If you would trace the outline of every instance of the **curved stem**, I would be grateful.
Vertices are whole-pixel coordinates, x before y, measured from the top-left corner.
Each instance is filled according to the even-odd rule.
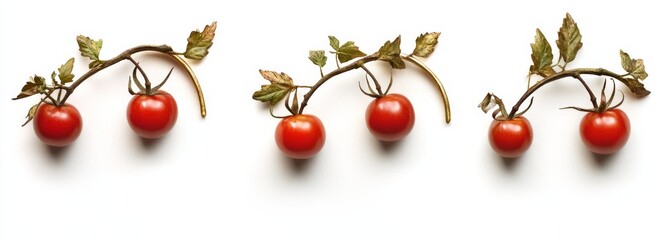
[[[445,89],[443,85],[439,79],[433,71],[428,68],[425,64],[414,57],[409,55],[405,55],[407,56],[402,56],[403,59],[408,61],[414,64],[418,67],[425,71],[437,85],[438,89],[440,92],[443,99],[444,106],[445,110],[445,119],[448,124],[451,120],[450,105],[448,97]]]
[[[330,72],[317,81],[304,96],[298,113],[301,114],[307,105],[309,100],[316,90],[327,81],[332,78],[338,75],[351,70],[359,68],[364,64],[368,62],[374,61],[378,59],[378,54],[376,53],[364,57],[352,63],[345,66],[339,68]]]
[[[594,109],[597,109],[598,107],[597,100],[596,102],[596,97],[592,91],[589,86],[580,75],[575,75],[574,78],[578,79],[584,87],[588,93],[590,97],[590,100],[592,104]]]
[[[175,54],[166,54],[171,57],[175,60],[181,65],[182,65],[192,81],[198,97],[201,116],[204,118],[206,115],[206,107],[203,93],[199,82],[195,74],[188,63],[179,55]]]
[[[302,114],[304,109],[307,105],[310,98],[315,93],[318,88],[331,78],[348,71],[362,67],[366,63],[373,61],[378,60],[378,53],[375,53],[364,57],[352,63],[337,69],[327,74],[311,87],[309,91],[305,94],[299,110],[298,114]],[[431,70],[423,63],[412,55],[401,55],[402,59],[412,63],[423,70],[424,70],[437,85],[443,99],[445,110],[445,118],[447,123],[451,122],[450,104],[444,86],[434,72]],[[362,68],[366,71],[368,69]]]
[[[104,69],[109,67],[121,61],[128,59],[133,54],[146,51],[152,51],[164,53],[169,53],[174,52],[170,46],[166,45],[152,46],[154,45],[142,45],[126,50],[115,57],[111,59],[105,61],[101,64],[91,69],[79,78],[74,82],[66,89],[67,91],[63,98],[61,102],[63,104],[77,87],[87,79],[92,76]]]
[[[362,65],[361,67],[366,73],[367,74],[371,77],[373,82],[374,82],[376,90],[377,91],[379,95],[381,95],[383,94],[382,89],[380,84],[376,78],[373,74],[366,66]]]
[[[631,88],[632,92],[639,96],[647,96],[650,92],[643,88],[635,88],[634,84],[636,84],[637,80],[624,77],[623,76],[605,69],[603,68],[578,68],[576,69],[566,70],[555,74],[541,80],[537,82],[526,91],[520,98],[517,103],[513,106],[511,111],[509,114],[509,118],[513,118],[516,113],[523,102],[538,89],[548,83],[567,77],[571,77],[576,78],[576,77],[584,74],[591,75],[604,76],[608,76],[616,79],[620,81],[626,85]],[[636,82],[629,82],[631,81],[636,81]]]
[[[135,67],[141,74],[144,78],[145,86],[146,93],[150,94],[151,87],[151,83],[147,75],[143,69],[141,67],[138,62],[137,62],[130,56],[129,55],[127,59],[135,65]],[[134,81],[138,81],[138,79],[136,79],[136,74],[135,77]]]
[[[111,59],[104,61],[99,65],[91,69],[80,77],[69,86],[67,87],[62,87],[62,89],[66,90],[66,93],[61,100],[59,104],[64,104],[76,88],[86,80],[102,70],[124,60],[131,59],[131,55],[136,53],[149,51],[163,53],[171,57],[183,67],[193,81],[200,102],[201,116],[206,117],[206,110],[205,103],[201,88],[195,75],[188,63],[183,59],[168,45],[142,45],[128,49]]]

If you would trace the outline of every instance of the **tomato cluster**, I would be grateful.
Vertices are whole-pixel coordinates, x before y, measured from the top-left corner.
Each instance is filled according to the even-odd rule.
[[[399,141],[409,134],[414,125],[415,115],[411,102],[404,96],[400,94],[390,94],[374,99],[367,107],[365,116],[367,126],[374,137],[381,141]],[[281,120],[276,127],[275,137],[276,143],[280,150],[288,157],[296,159],[307,159],[316,155],[322,148],[324,144],[326,136],[324,126],[320,119],[314,115],[306,114],[299,114],[286,117]]]
[[[134,96],[128,104],[127,113],[127,119],[130,126],[139,136],[150,139],[162,137],[172,129],[177,119],[177,106],[173,97],[166,92],[160,90],[155,95],[148,95],[138,94]],[[82,117],[77,109],[72,105],[67,103],[62,106],[57,106],[50,103],[43,103],[38,107],[33,120],[33,125],[35,133],[41,141],[48,145],[58,147],[62,147],[70,145],[78,138],[81,133],[83,125]]]
[[[590,112],[585,114],[580,123],[579,128],[580,135],[583,142],[590,152],[600,154],[612,154],[618,152],[627,142],[629,138],[631,128],[629,119],[625,113],[619,109],[616,108],[600,112]],[[528,120],[524,117],[518,117],[508,120],[493,120],[489,128],[489,132],[488,136],[490,144],[496,153],[503,157],[511,158],[515,158],[520,156],[527,151],[531,144],[533,137],[532,128]]]
[[[44,144],[60,147],[71,145],[80,135],[82,128],[82,118],[78,110],[67,102],[72,93],[84,82],[97,73],[122,61],[130,61],[134,66],[132,76],[128,76],[128,92],[133,96],[128,105],[126,114],[129,125],[135,133],[141,137],[150,139],[162,137],[172,129],[177,120],[178,111],[175,99],[168,93],[159,89],[166,83],[174,68],[172,68],[162,82],[153,87],[145,71],[133,57],[134,54],[145,52],[157,52],[169,57],[183,67],[193,82],[200,102],[201,116],[205,117],[206,113],[202,91],[194,73],[190,66],[183,58],[195,60],[201,60],[208,54],[215,34],[216,22],[205,26],[203,30],[195,30],[190,33],[187,42],[186,50],[182,52],[175,51],[168,45],[140,45],[127,49],[110,59],[101,59],[100,54],[103,44],[102,39],[95,39],[82,35],[76,36],[77,46],[80,55],[89,59],[88,71],[77,78],[73,71],[75,64],[75,57],[70,58],[55,71],[51,72],[51,81],[47,81],[45,77],[35,74],[25,83],[20,92],[13,100],[21,99],[36,95],[41,95],[39,102],[31,107],[26,116],[27,120],[23,126],[33,120],[34,131]],[[143,84],[138,78],[137,73],[140,73],[144,80]],[[139,89],[136,93],[132,88],[133,84]]]

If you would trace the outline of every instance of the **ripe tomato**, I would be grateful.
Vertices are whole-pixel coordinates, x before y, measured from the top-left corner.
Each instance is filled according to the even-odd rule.
[[[405,96],[398,94],[390,94],[373,100],[366,109],[366,120],[367,126],[371,133],[378,139],[382,141],[396,141],[400,140],[409,134],[413,127],[415,122],[415,116],[414,109],[410,101]]]
[[[532,128],[529,121],[525,118],[520,116],[521,117],[516,117],[510,120],[493,120],[489,128],[489,133],[488,137],[491,146],[500,156],[508,158],[515,158],[520,156],[527,151],[531,144],[533,137]]]
[[[322,148],[325,141],[325,132],[324,127],[320,119],[313,115],[302,114],[283,118],[276,127],[275,137],[276,143],[280,150],[286,155],[291,158],[300,159],[305,159],[315,156]]]
[[[140,137],[152,139],[161,137],[171,130],[175,124],[177,120],[178,111],[175,99],[167,92],[159,90],[155,94],[151,95],[138,94],[133,96],[128,105],[127,112],[127,118],[130,126]]]
[[[600,154],[610,154],[618,151],[627,143],[630,133],[630,123],[626,114],[621,110],[616,108],[599,113],[594,112],[588,113],[584,116],[580,123],[580,134],[583,141],[590,151]]]
[[[82,119],[78,110],[73,106],[69,104],[65,104],[62,106],[57,106],[47,103],[43,103],[38,108],[33,119],[33,123],[34,131],[41,141],[50,146],[63,147],[72,144],[80,135],[82,128]]]

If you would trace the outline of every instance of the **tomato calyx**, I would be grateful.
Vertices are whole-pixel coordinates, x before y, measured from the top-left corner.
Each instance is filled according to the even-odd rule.
[[[385,91],[383,91],[379,82],[369,69],[366,66],[362,65],[361,68],[366,72],[365,77],[365,81],[367,85],[368,89],[368,92],[363,89],[361,84],[359,81],[358,84],[359,88],[362,93],[370,97],[375,98],[381,98],[387,95],[393,83],[393,76],[391,73],[389,83]],[[376,90],[375,92],[371,85],[369,77],[370,75],[371,79],[374,83]]]
[[[624,94],[621,90],[616,90],[616,85],[614,79],[611,79],[613,86],[611,94],[607,100],[605,92],[607,81],[608,80],[604,80],[600,96],[599,105],[594,101],[594,97],[590,99],[592,99],[593,104],[593,108],[589,109],[581,108],[572,106],[559,108],[562,109],[572,109],[583,112],[587,112],[600,113],[614,109],[620,106],[624,101]],[[621,93],[621,99],[616,105],[611,105],[614,99],[615,95],[618,91]]]
[[[128,58],[135,66],[132,72],[132,76],[129,76],[128,87],[128,92],[132,95],[138,94],[139,95],[146,95],[151,96],[157,94],[158,90],[166,83],[170,76],[174,68],[172,67],[162,82],[154,87],[151,87],[151,82],[145,72],[141,67],[138,62],[137,62],[131,57]],[[143,76],[145,84],[142,84],[137,76],[137,69],[142,76]],[[132,88],[132,81],[136,85],[139,91],[135,92]]]

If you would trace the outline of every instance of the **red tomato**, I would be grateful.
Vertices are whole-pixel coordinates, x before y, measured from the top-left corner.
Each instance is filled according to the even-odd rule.
[[[413,107],[410,101],[405,96],[398,94],[390,94],[374,100],[368,105],[366,112],[366,122],[369,130],[376,138],[382,141],[396,141],[400,140],[409,134],[413,127],[415,122],[415,115]]]
[[[62,106],[56,106],[48,103],[44,103],[39,106],[33,118],[33,123],[34,131],[41,141],[50,146],[63,147],[72,144],[80,135],[82,128],[82,119],[78,110],[73,105],[65,104]]]
[[[531,144],[533,137],[532,128],[529,121],[525,118],[520,116],[509,120],[493,120],[489,128],[489,133],[488,137],[491,146],[500,156],[508,158],[515,158],[520,156],[527,151]]]
[[[300,159],[305,159],[315,156],[322,148],[325,141],[325,132],[324,127],[320,119],[313,115],[300,114],[284,118],[279,123],[276,128],[275,137],[276,143],[280,150],[286,155],[291,158]]]
[[[630,123],[626,114],[621,109],[612,109],[600,113],[592,112],[585,115],[581,121],[580,126],[580,134],[583,141],[590,151],[600,154],[611,154],[620,150],[627,143],[630,133]]]
[[[160,90],[152,95],[146,95],[140,94],[134,95],[128,105],[127,112],[127,117],[130,126],[140,137],[152,139],[161,137],[172,129],[176,122],[178,113],[176,101],[169,93]]]

